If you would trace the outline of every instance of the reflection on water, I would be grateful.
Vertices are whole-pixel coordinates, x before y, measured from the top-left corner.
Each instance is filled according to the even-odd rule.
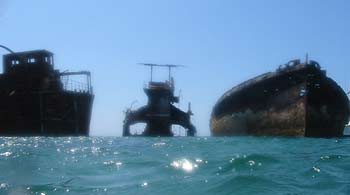
[[[246,137],[224,138],[199,137],[191,138],[124,138],[102,137],[52,138],[14,138],[0,138],[0,194],[128,194],[267,194],[333,194],[350,194],[350,155],[349,151],[350,139],[320,139],[302,138]]]

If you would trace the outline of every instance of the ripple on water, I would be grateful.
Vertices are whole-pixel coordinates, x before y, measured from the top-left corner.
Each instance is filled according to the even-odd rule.
[[[245,155],[239,155],[237,154],[230,158],[229,160],[215,163],[220,164],[219,168],[217,173],[221,174],[228,173],[235,171],[250,171],[260,169],[262,169],[262,167],[267,167],[276,164],[278,164],[279,160],[272,156],[266,155],[255,154]]]
[[[6,183],[1,183],[0,185],[0,189],[3,189],[8,187],[10,185]]]
[[[148,182],[143,182],[141,185],[141,187],[147,187],[148,186]]]
[[[156,142],[158,143],[154,143],[153,146],[156,147],[164,146],[167,144],[164,142]]]
[[[102,163],[105,165],[111,167],[116,167],[118,170],[123,164],[123,163],[119,161],[115,161],[111,160],[110,161],[106,161]]]
[[[311,168],[316,172],[319,173],[321,172],[321,169],[316,167],[315,165],[314,167]]]
[[[350,182],[349,164],[350,156],[348,152],[349,140],[340,140],[336,143],[330,139],[275,139],[255,137],[221,138],[153,138],[37,138],[0,138],[0,194],[9,194],[23,190],[28,194],[102,194],[239,194],[332,194],[337,193],[350,194]]]
[[[0,153],[0,156],[4,156],[7,157],[11,155],[13,153],[11,152],[3,152],[5,153]]]

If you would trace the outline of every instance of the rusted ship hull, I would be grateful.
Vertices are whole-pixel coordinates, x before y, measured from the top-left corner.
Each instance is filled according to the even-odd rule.
[[[89,135],[89,128],[93,98],[91,95],[68,92],[48,92],[18,94],[14,94],[11,96],[0,96],[0,135],[3,136],[54,136],[84,136]]]
[[[344,125],[348,122],[349,115],[348,98],[342,89],[320,69],[318,64],[314,62],[313,64],[299,64],[262,75],[247,81],[233,88],[224,94],[218,101],[213,110],[210,123],[212,135],[217,136],[252,135],[270,135],[293,136],[322,137],[336,137],[343,136]]]

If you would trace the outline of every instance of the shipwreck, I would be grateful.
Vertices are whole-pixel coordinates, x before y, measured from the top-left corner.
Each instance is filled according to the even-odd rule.
[[[91,76],[89,71],[73,72],[64,71],[64,72],[54,69],[54,64],[53,53],[46,50],[39,50],[20,52],[15,52],[4,46],[0,45],[0,47],[5,49],[10,53],[3,56],[3,72],[0,76],[0,136],[73,136],[88,135],[93,101],[94,97],[91,82]],[[74,80],[78,76],[82,82]]]
[[[147,64],[142,64],[151,68],[151,79],[148,84],[144,89],[144,91],[148,97],[148,104],[136,110],[127,109],[125,113],[125,118],[123,126],[123,136],[173,136],[172,125],[179,125],[187,129],[186,136],[194,136],[196,133],[196,129],[190,120],[192,113],[190,106],[190,103],[187,113],[174,106],[174,103],[179,103],[179,97],[174,95],[174,81],[171,75],[171,69],[179,66],[177,65],[169,65]],[[153,67],[163,67],[168,68],[169,72],[169,80],[164,82],[155,82],[152,80],[153,76]],[[140,134],[132,134],[130,131],[130,126],[137,123],[146,123],[145,130]]]
[[[349,101],[347,95],[337,83],[326,75],[326,71],[321,69],[320,65],[315,61],[310,60],[303,63],[298,60],[293,60],[288,63],[279,67],[276,71],[266,73],[239,84],[228,91],[218,100],[212,111],[210,122],[210,127],[212,135],[217,136],[254,135],[306,136],[307,137],[338,137],[343,136],[344,127],[349,122]]]

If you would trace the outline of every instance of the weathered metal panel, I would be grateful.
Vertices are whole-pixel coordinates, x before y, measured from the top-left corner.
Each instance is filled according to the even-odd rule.
[[[308,64],[300,64],[299,62],[293,65],[280,68],[275,72],[270,72],[249,80],[238,85],[225,93],[218,101],[213,109],[210,124],[212,135],[217,136],[246,135],[272,135],[295,136],[328,137],[341,136],[345,125],[349,119],[349,101],[343,90],[331,79],[326,76],[325,71],[321,70],[319,65],[315,62]]]

